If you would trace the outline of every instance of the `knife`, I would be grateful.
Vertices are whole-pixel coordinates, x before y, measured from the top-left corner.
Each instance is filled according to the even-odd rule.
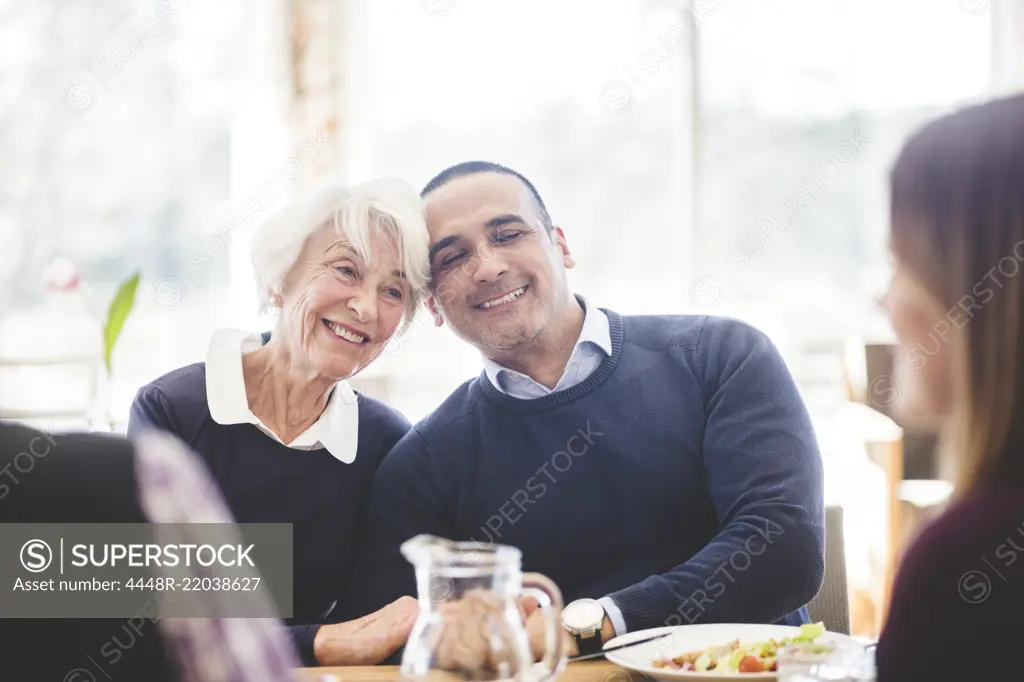
[[[649,643],[656,640],[671,638],[673,633],[669,633],[650,637],[640,640],[603,649],[602,651],[591,654],[567,658],[568,662],[574,662],[603,657],[607,653],[641,645]]]

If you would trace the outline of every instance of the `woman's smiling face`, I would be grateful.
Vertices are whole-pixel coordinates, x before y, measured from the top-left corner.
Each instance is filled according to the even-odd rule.
[[[370,235],[368,258],[364,259],[333,227],[324,226],[309,237],[298,259],[286,278],[277,304],[282,310],[274,336],[284,337],[294,357],[302,357],[317,374],[336,380],[351,377],[367,366],[383,349],[404,319],[406,297],[410,295],[409,286],[401,269],[399,249],[387,233],[377,230]]]

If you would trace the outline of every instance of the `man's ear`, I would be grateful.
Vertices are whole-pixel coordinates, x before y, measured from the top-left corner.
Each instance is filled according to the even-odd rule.
[[[558,226],[553,226],[551,233],[551,239],[561,252],[562,259],[564,266],[568,269],[575,267],[575,262],[568,245],[563,230]]]
[[[431,296],[426,299],[425,304],[434,320],[436,326],[438,327],[443,326],[443,319],[440,313],[434,297]]]

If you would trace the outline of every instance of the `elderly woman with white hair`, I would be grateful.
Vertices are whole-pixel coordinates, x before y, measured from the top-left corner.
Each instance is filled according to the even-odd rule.
[[[384,179],[349,187],[330,186],[288,207],[266,221],[252,237],[251,256],[260,299],[265,308],[275,311],[277,319],[270,335],[227,329],[214,332],[205,361],[174,370],[140,389],[130,411],[129,436],[151,428],[172,432],[202,457],[219,486],[236,521],[243,523],[293,523],[293,617],[287,621],[297,647],[306,665],[374,665],[403,645],[416,615],[416,600],[406,597],[357,621],[323,626],[342,591],[342,582],[352,561],[365,500],[379,463],[411,426],[401,414],[381,402],[354,392],[345,381],[369,365],[395,335],[409,325],[423,296],[428,275],[428,238],[421,201],[414,188],[401,181]]]

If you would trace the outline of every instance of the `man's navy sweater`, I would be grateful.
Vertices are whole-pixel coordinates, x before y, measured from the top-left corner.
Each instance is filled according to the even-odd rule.
[[[775,347],[762,333],[736,320],[699,316],[620,316],[608,310],[613,352],[590,377],[574,387],[538,399],[520,400],[499,392],[483,374],[458,388],[437,410],[411,430],[386,457],[374,479],[369,521],[344,605],[351,617],[374,610],[403,594],[416,594],[412,566],[398,553],[401,542],[418,534],[512,545],[522,550],[524,570],[544,572],[558,584],[566,601],[610,595],[620,608],[629,631],[695,622],[806,623],[806,605],[820,589],[824,570],[823,468],[811,422],[791,376]]]

